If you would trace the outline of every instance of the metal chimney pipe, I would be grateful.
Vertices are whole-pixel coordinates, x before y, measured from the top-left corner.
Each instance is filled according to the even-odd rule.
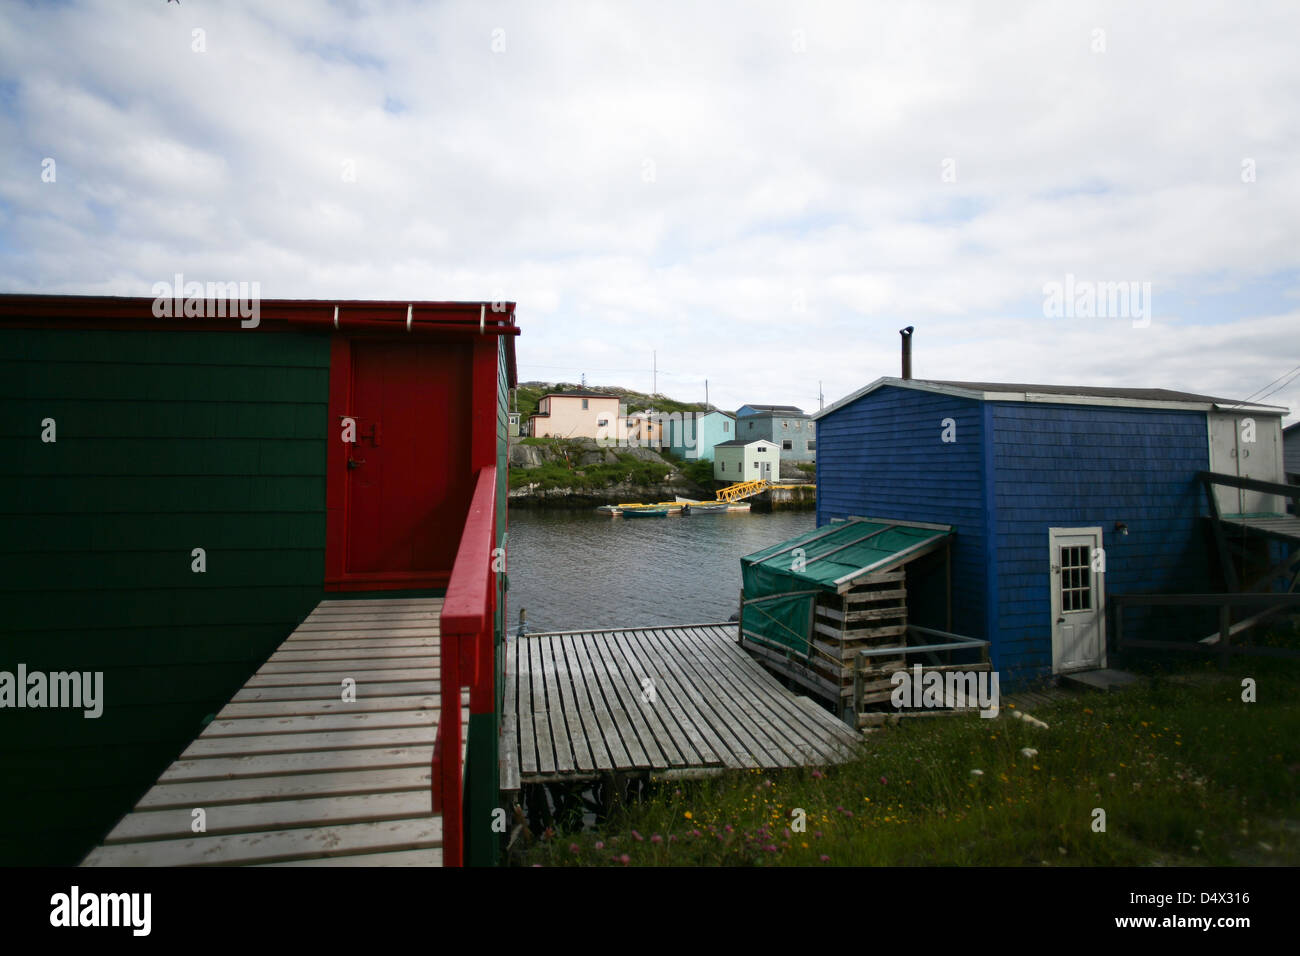
[[[899,331],[902,338],[902,380],[908,380],[912,379],[912,362],[911,339],[914,329],[911,325]]]

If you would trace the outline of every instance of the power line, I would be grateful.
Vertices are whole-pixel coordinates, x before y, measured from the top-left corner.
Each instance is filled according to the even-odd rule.
[[[1260,397],[1259,402],[1272,395],[1291,384],[1298,377],[1300,377],[1300,367],[1297,367],[1286,381],[1271,391]]]
[[[1243,400],[1243,403],[1252,401],[1262,392],[1282,379],[1287,377],[1300,370],[1300,366],[1295,367],[1267,384]]]

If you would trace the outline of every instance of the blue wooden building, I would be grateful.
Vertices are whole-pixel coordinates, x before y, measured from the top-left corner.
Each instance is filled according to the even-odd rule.
[[[1106,593],[1223,591],[1223,586],[1205,519],[1209,507],[1197,474],[1208,470],[1266,481],[1282,482],[1281,417],[1287,410],[1167,390],[977,383],[881,378],[813,416],[817,423],[817,524],[852,516],[947,524],[954,530],[951,557],[951,630],[991,642],[992,663],[1006,686],[1051,674],[1106,666]],[[1223,514],[1278,513],[1284,502],[1224,487],[1218,505]],[[910,619],[937,624],[940,614],[917,599],[909,582]]]

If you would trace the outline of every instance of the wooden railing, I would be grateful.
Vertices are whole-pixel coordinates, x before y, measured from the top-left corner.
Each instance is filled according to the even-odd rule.
[[[1147,649],[1187,651],[1218,656],[1225,667],[1232,655],[1300,658],[1300,649],[1282,647],[1256,646],[1248,635],[1245,644],[1232,642],[1238,632],[1246,631],[1272,614],[1300,608],[1300,593],[1264,593],[1182,594],[1126,594],[1108,595],[1108,612],[1112,615],[1114,639],[1112,646],[1118,654],[1133,649]],[[1218,610],[1218,633],[1199,639],[1193,638],[1176,641],[1125,637],[1125,612],[1128,607],[1212,607]],[[1262,609],[1244,621],[1234,624],[1231,619],[1234,606]]]
[[[496,528],[497,467],[489,466],[480,470],[443,604],[440,621],[441,669],[440,692],[440,716],[433,765],[433,810],[443,814],[443,858],[445,866],[461,866],[464,862],[464,838],[466,813],[464,767],[462,760],[462,688],[470,688],[471,713],[491,713],[495,705],[495,574],[493,570]]]

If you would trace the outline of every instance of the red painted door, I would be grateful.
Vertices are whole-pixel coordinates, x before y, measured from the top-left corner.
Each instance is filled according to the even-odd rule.
[[[467,345],[407,341],[351,341],[349,414],[356,420],[356,442],[346,448],[345,526],[343,577],[357,583],[420,586],[442,584],[453,563],[473,487],[473,471],[468,467],[471,437],[471,350]]]

